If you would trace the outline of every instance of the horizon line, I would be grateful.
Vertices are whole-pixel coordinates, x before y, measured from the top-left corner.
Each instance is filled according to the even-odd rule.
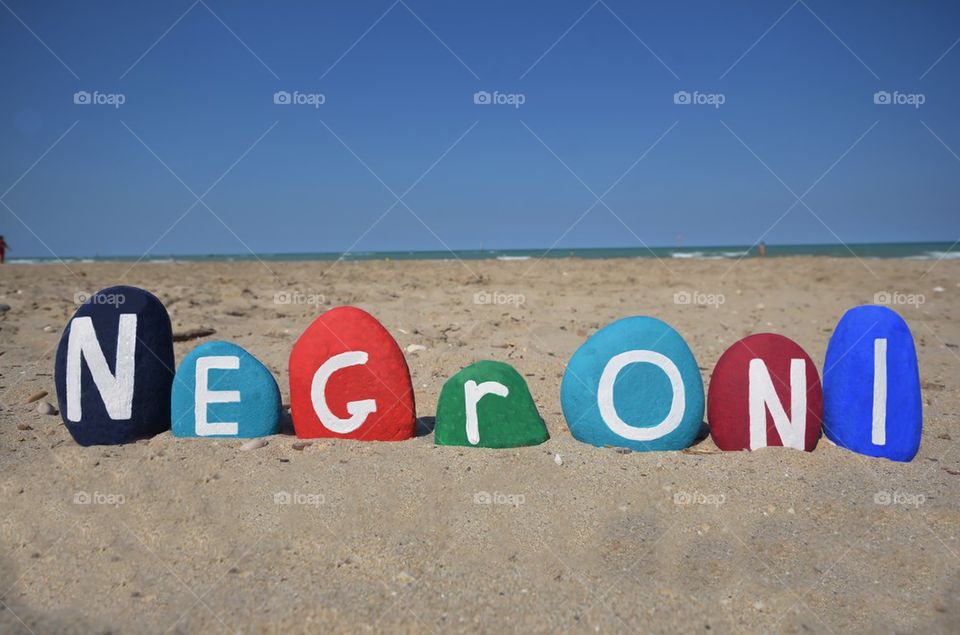
[[[576,251],[628,251],[681,250],[685,251],[727,249],[755,250],[760,242],[750,244],[676,245],[654,245],[575,247],[551,247],[476,248],[398,249],[334,251],[250,251],[246,253],[172,253],[135,255],[131,254],[102,255],[98,254],[68,255],[21,255],[8,252],[8,261],[32,259],[54,260],[61,259],[131,259],[222,258],[251,258],[259,256],[295,256],[302,255],[340,257],[348,257],[352,254],[360,255],[421,254],[444,253],[456,254],[499,253],[507,254],[519,252],[546,257],[554,253],[563,254]],[[943,245],[954,246],[956,242],[948,240],[922,241],[846,242],[817,243],[813,242],[781,243],[764,243],[767,249],[788,248],[838,248],[907,246],[924,245]]]

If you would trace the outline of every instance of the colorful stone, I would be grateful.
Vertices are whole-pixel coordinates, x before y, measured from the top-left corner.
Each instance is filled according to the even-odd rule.
[[[125,443],[160,433],[170,427],[171,386],[174,375],[174,354],[170,319],[161,301],[146,290],[128,286],[116,286],[100,290],[80,306],[65,328],[57,350],[54,373],[60,411],[68,431],[80,445],[107,445]]]
[[[289,370],[291,413],[296,434],[301,438],[331,437],[371,441],[398,441],[414,436],[416,422],[414,395],[408,367],[401,350],[389,332],[371,315],[356,307],[344,306],[329,310],[316,319],[297,340],[290,355]]]
[[[780,445],[810,452],[814,449],[820,436],[823,407],[823,394],[817,370],[809,356],[798,344],[781,335],[766,333],[747,336],[726,350],[716,365],[709,385],[707,413],[711,436],[721,450],[749,450]]]
[[[629,317],[612,323],[595,333],[575,352],[567,366],[561,385],[561,405],[571,434],[580,441],[594,445],[623,447],[638,451],[680,450],[692,445],[702,424],[704,408],[703,383],[695,357],[681,335],[666,323],[651,317]]]
[[[893,310],[880,306],[860,306],[851,309],[841,318],[828,344],[823,374],[824,416],[823,426],[826,436],[837,445],[868,456],[882,457],[897,461],[911,461],[918,452],[922,433],[922,400],[917,356],[912,335],[905,321]]]
[[[438,402],[434,433],[436,444],[497,448],[504,448],[537,445],[547,440],[549,435],[524,379],[514,368],[503,362],[484,360],[475,363],[459,371],[444,384]]]
[[[177,370],[172,390],[172,435],[179,437],[217,437],[254,438],[278,433],[281,413],[280,392],[273,375],[262,363],[240,346],[224,341],[210,341],[197,346],[183,360]]]

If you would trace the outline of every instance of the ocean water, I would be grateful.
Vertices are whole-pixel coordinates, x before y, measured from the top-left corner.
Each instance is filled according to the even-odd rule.
[[[711,247],[678,247],[580,248],[485,250],[385,251],[356,251],[348,253],[324,252],[311,253],[176,255],[120,256],[14,258],[7,260],[12,263],[101,262],[130,262],[137,261],[157,263],[220,261],[318,261],[419,260],[526,260],[566,258],[594,259],[625,258],[695,259],[706,260],[753,258],[758,256],[756,248],[748,246],[715,246]],[[936,260],[947,259],[960,259],[960,245],[952,242],[933,242],[929,243],[891,243],[808,245],[767,245],[766,257],[813,256],[840,258]]]

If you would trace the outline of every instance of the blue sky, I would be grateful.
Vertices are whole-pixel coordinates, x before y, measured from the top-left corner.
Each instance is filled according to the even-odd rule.
[[[138,2],[120,3],[4,1],[0,9],[0,135],[0,229],[18,257],[49,256],[396,250],[673,245],[805,243],[956,240],[960,189],[960,6],[945,2],[622,2],[349,2]],[[310,103],[274,103],[278,90]],[[504,103],[474,103],[477,91],[486,91]],[[904,103],[874,103],[879,90]]]

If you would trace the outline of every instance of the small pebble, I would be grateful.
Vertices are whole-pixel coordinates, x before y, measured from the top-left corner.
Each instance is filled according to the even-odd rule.
[[[291,447],[295,450],[301,451],[305,448],[311,445],[311,442],[307,441],[297,441],[293,443]]]
[[[556,453],[554,457],[554,462],[558,465],[562,465],[563,461],[559,453]]]
[[[945,291],[945,290],[943,287],[939,286],[935,287],[934,287],[933,291],[936,293],[941,293]]]
[[[245,451],[261,448],[268,445],[268,440],[263,438],[256,438],[245,442],[240,446],[240,450]]]
[[[421,351],[427,350],[426,346],[418,344],[411,344],[406,347],[406,353],[413,353]]]
[[[18,423],[17,425],[17,429],[23,431],[32,430],[32,428],[29,424],[23,423]]]
[[[55,331],[57,329],[54,327],[49,325],[44,327],[43,326],[43,331],[47,333],[51,333]]]
[[[402,584],[407,584],[417,581],[414,577],[405,571],[402,571],[393,577],[398,582]]]
[[[41,401],[37,406],[36,410],[39,414],[46,415],[53,415],[58,414],[58,410],[54,406],[49,403],[45,401]]]
[[[215,334],[217,330],[207,327],[198,327],[174,332],[172,337],[174,342],[180,342],[193,340]]]
[[[33,394],[27,399],[26,403],[29,404],[37,401],[48,395],[48,393],[45,389],[40,391]]]
[[[0,303],[0,314],[5,313],[11,309],[11,306],[7,304]]]

